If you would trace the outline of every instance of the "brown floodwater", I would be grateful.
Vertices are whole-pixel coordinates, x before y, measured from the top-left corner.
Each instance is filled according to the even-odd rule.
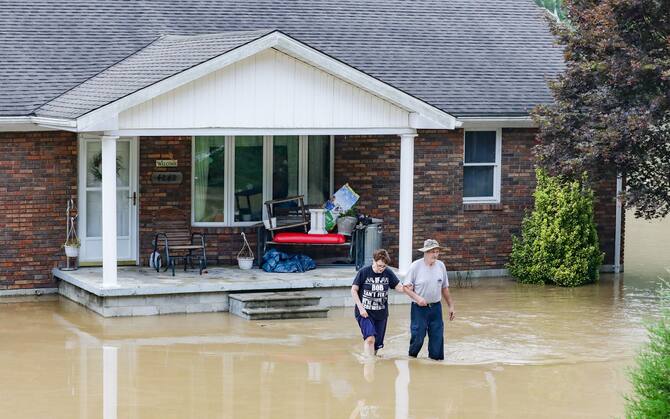
[[[0,299],[0,418],[375,418],[610,417],[623,415],[623,395],[631,389],[626,374],[641,344],[646,341],[645,322],[659,315],[654,291],[661,276],[670,280],[670,246],[664,240],[670,236],[670,219],[658,224],[629,219],[627,226],[625,275],[603,275],[600,283],[575,289],[519,285],[507,279],[476,280],[471,287],[452,287],[458,318],[446,326],[445,362],[427,361],[424,349],[419,359],[407,358],[409,305],[392,305],[385,347],[374,360],[361,357],[362,342],[350,308],[331,309],[328,319],[250,322],[224,313],[104,319],[67,300],[55,296]]]

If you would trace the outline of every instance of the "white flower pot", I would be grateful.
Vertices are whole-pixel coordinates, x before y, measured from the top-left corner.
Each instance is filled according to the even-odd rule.
[[[252,268],[254,259],[253,257],[238,257],[237,259],[239,268],[243,270],[247,270]]]
[[[78,257],[79,253],[79,247],[69,246],[64,246],[66,256],[72,258]]]

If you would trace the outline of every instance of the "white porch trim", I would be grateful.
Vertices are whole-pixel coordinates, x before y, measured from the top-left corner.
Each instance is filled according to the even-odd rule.
[[[324,71],[395,105],[418,115],[409,119],[408,126],[417,121],[421,128],[452,129],[459,125],[455,117],[400,90],[302,43],[278,31],[271,33],[212,59],[153,84],[99,108],[77,118],[76,126],[78,131],[113,131],[118,129],[118,115],[123,111],[152,99],[227,66],[270,48],[274,48]]]
[[[116,143],[119,137],[110,135],[105,135],[101,136],[102,158],[102,243],[103,265],[103,287],[113,287],[117,286],[117,227],[116,184]]]
[[[385,128],[381,127],[379,128],[267,128],[197,128],[175,129],[129,129],[105,131],[111,135],[120,136],[129,136],[133,137],[140,136],[262,136],[328,135],[394,135],[411,134],[417,131],[409,127],[403,128]]]
[[[414,133],[401,135],[400,167],[400,188],[399,211],[399,242],[398,244],[399,254],[398,266],[401,276],[406,274],[412,262],[413,234],[413,200],[414,196],[413,192],[414,158],[414,140],[417,134]]]

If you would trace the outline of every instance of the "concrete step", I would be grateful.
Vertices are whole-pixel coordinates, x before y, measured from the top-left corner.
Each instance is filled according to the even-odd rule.
[[[245,308],[241,310],[241,316],[250,320],[264,320],[287,319],[320,318],[326,318],[329,308],[310,306],[308,307],[296,307],[274,308]]]
[[[259,293],[235,293],[229,295],[230,303],[234,301],[242,303],[245,308],[274,308],[289,307],[312,306],[318,305],[321,297],[315,296],[308,296],[298,292],[261,292]]]
[[[321,297],[315,296],[308,296],[298,292],[263,292],[259,293],[241,293],[229,295],[229,313],[252,320],[287,319],[312,318],[323,318],[327,317],[328,308],[319,306]]]

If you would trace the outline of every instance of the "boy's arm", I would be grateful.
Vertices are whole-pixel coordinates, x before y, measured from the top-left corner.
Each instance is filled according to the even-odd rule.
[[[355,303],[358,308],[359,312],[362,317],[366,318],[368,317],[368,313],[367,312],[363,306],[358,294],[359,286],[357,285],[352,285],[351,290],[352,297]]]

